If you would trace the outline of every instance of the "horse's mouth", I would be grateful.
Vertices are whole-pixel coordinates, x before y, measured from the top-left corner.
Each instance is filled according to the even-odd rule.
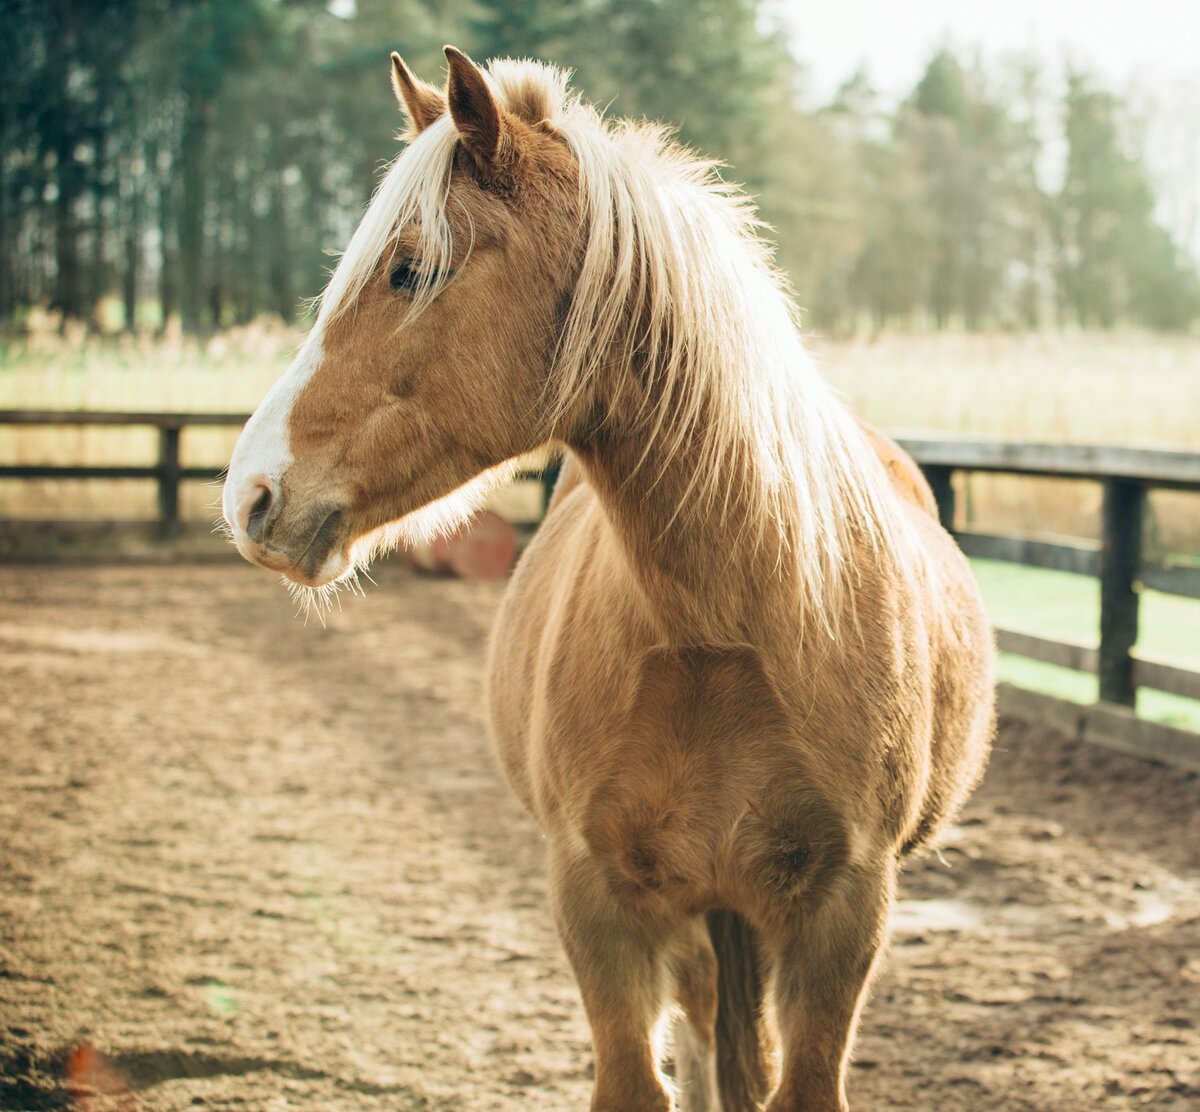
[[[329,513],[318,527],[307,547],[296,562],[297,569],[302,573],[306,580],[316,580],[328,561],[343,531],[342,526],[344,516],[342,510],[336,509]]]
[[[239,543],[239,551],[252,563],[283,574],[298,585],[309,587],[319,587],[342,577],[351,564],[344,550],[346,535],[344,511],[340,508],[330,510],[326,507],[309,516],[307,523],[316,526],[297,531],[299,540],[281,537],[277,527],[261,544]]]

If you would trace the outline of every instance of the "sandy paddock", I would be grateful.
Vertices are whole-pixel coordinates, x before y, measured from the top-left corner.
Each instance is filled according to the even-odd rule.
[[[112,1101],[78,1100],[77,1108],[206,1109],[583,1110],[591,1062],[581,1006],[552,931],[538,834],[508,795],[488,750],[480,690],[483,647],[500,588],[420,577],[394,563],[327,625],[302,624],[272,577],[234,565],[0,570],[0,1108],[71,1108],[68,1064],[119,1094]],[[866,1015],[850,1084],[856,1111],[1200,1109],[1200,779],[1066,742],[1043,728],[1005,722],[988,779],[942,851],[907,870],[889,958]]]

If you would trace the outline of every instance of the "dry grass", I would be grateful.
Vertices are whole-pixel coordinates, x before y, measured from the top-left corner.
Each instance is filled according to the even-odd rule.
[[[886,337],[877,341],[827,345],[814,342],[828,375],[861,414],[888,427],[933,429],[964,435],[1073,443],[1093,442],[1194,450],[1200,445],[1200,338],[1164,337],[1140,333],[1094,334],[1067,335],[949,334]]]
[[[887,337],[870,343],[815,344],[829,376],[858,412],[880,426],[1002,438],[1067,442],[1099,442],[1200,450],[1200,340],[1135,334],[1058,336],[952,335]],[[60,337],[45,318],[28,338],[0,350],[0,408],[174,409],[192,411],[250,411],[288,363],[301,335],[275,322],[263,321],[199,344],[176,336],[98,341],[76,334]],[[962,502],[970,523],[981,527],[1094,536],[1100,495],[1093,484],[975,476],[963,485]],[[0,517],[66,517],[140,518],[154,515],[154,490],[148,482],[10,482],[0,482]],[[0,429],[0,460],[21,463],[137,463],[153,461],[156,441],[150,429]],[[1200,499],[1190,495],[1154,496],[1155,540],[1168,549],[1200,552]],[[228,458],[237,430],[192,430],[183,435],[185,464],[222,466]],[[203,519],[216,493],[200,484],[186,485],[184,513]]]
[[[966,436],[1065,443],[1099,443],[1200,451],[1200,339],[1128,333],[1067,335],[946,335],[886,337],[873,343],[816,344],[828,375],[859,414],[889,430],[928,430]],[[1085,537],[1097,536],[1100,493],[1096,484],[977,475],[960,482],[960,501],[968,524],[997,531],[1052,532]],[[1162,550],[1200,552],[1200,497],[1188,494],[1153,494],[1151,542]]]
[[[60,337],[47,317],[33,324],[29,336],[0,350],[0,408],[23,408],[213,412],[250,412],[290,360],[301,335],[270,319],[224,333],[203,344],[172,335],[159,339],[144,336],[97,340],[74,331]],[[154,485],[144,481],[0,481],[0,517],[143,519],[156,515]],[[150,428],[14,428],[0,425],[0,460],[20,464],[153,464],[157,451],[156,433]],[[180,445],[185,466],[225,466],[238,429],[187,429]],[[182,492],[182,510],[188,518],[208,518],[217,492],[203,484],[187,483]]]

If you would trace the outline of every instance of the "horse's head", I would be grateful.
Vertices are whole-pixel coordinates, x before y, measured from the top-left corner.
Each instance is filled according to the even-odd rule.
[[[545,443],[553,434],[553,404],[546,387],[578,263],[580,226],[577,162],[553,125],[551,87],[562,80],[554,71],[496,67],[487,76],[464,54],[448,46],[449,77],[445,93],[414,78],[397,54],[393,56],[393,82],[410,124],[408,145],[389,170],[329,284],[316,323],[294,361],[250,419],[235,448],[223,494],[223,510],[238,549],[248,559],[308,586],[320,586],[350,574],[395,523],[454,518],[454,493],[485,487],[504,463]]]

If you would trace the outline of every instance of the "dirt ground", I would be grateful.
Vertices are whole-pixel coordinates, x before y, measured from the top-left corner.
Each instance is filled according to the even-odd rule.
[[[327,624],[301,623],[273,577],[235,564],[174,568],[0,569],[0,1108],[71,1108],[67,1068],[132,1094],[110,1105],[130,1109],[579,1110],[588,1104],[590,1057],[582,1009],[550,924],[539,836],[503,786],[488,749],[480,690],[483,644],[499,595],[498,587],[422,578],[393,563]],[[906,871],[889,960],[866,1013],[850,1085],[855,1110],[1200,1109],[1200,781],[1006,722],[987,781],[942,850]]]

